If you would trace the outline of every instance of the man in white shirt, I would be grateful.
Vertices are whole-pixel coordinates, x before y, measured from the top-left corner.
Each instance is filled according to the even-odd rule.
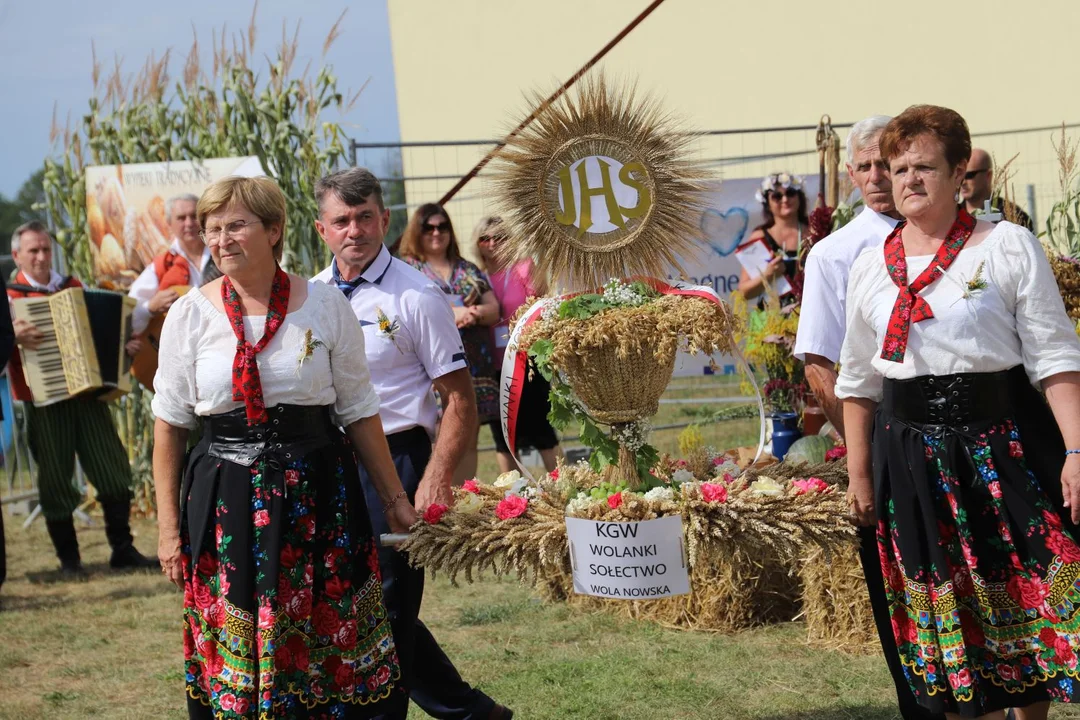
[[[353,168],[324,177],[315,185],[320,214],[315,227],[334,255],[333,263],[313,279],[339,287],[349,300],[365,333],[365,350],[373,384],[380,399],[380,415],[397,471],[408,497],[421,515],[433,503],[450,505],[452,476],[467,442],[474,442],[477,417],[474,390],[453,313],[444,293],[420,272],[391,256],[383,241],[390,222],[378,179],[364,168]],[[403,683],[413,701],[432,717],[507,720],[513,713],[464,682],[425,625],[418,618],[424,583],[424,570],[410,567],[404,555],[384,546],[378,551],[386,606],[389,612],[403,676]],[[360,471],[375,536],[389,532],[380,499],[361,465]],[[438,414],[432,384],[446,403],[438,437],[432,448]],[[409,697],[402,697],[400,706],[379,717],[405,719]]]
[[[850,267],[864,249],[881,245],[900,219],[893,202],[891,178],[878,146],[880,134],[891,118],[879,115],[867,118],[851,126],[846,145],[849,175],[861,194],[865,207],[852,221],[814,246],[807,256],[799,325],[794,351],[795,356],[804,362],[808,383],[829,419],[840,434],[844,433],[842,403],[835,397],[838,364],[846,330],[846,298]],[[918,704],[906,679],[896,647],[877,546],[876,527],[859,527],[860,556],[879,639],[895,685],[900,712],[904,720],[937,720],[944,717],[931,713]]]
[[[152,317],[165,313],[180,295],[170,287],[174,285],[187,285],[198,288],[202,283],[202,276],[211,260],[211,255],[201,237],[196,211],[198,197],[192,194],[184,194],[170,198],[165,205],[166,219],[174,236],[169,249],[155,258],[142,272],[129,288],[129,296],[139,302],[133,313],[132,322],[133,331],[137,334],[144,332]],[[168,272],[174,263],[181,263],[177,273]],[[176,277],[187,278],[188,282],[175,282]]]

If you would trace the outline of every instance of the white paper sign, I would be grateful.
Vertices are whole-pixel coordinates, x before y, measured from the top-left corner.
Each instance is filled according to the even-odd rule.
[[[671,516],[639,522],[604,522],[567,517],[566,521],[573,571],[574,591],[579,594],[621,599],[654,599],[688,594],[690,589],[687,563],[685,557],[681,516]]]

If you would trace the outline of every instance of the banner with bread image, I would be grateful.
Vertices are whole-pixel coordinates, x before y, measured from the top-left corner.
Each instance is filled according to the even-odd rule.
[[[152,259],[168,248],[173,239],[166,214],[166,203],[169,198],[186,193],[198,195],[215,180],[231,175],[256,176],[265,174],[257,157],[240,157],[199,160],[86,167],[87,217],[96,286],[125,291]]]

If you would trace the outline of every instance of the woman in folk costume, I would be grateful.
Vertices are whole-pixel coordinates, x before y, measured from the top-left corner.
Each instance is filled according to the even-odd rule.
[[[223,277],[179,298],[166,316],[153,404],[156,417],[154,463],[164,573],[185,591],[184,640],[190,718],[369,718],[394,691],[401,673],[383,599],[376,551],[353,450],[376,484],[391,530],[405,532],[417,519],[397,478],[378,414],[379,404],[365,360],[363,333],[340,291],[288,274],[279,267],[287,210],[284,196],[271,178],[229,178],[209,186],[198,205],[200,224]],[[185,443],[198,415],[203,419],[203,436],[184,464]]]
[[[956,197],[970,153],[970,136],[963,118],[950,109],[916,105],[891,121],[880,138],[881,155],[889,162],[897,210],[905,217],[881,247],[866,249],[853,265],[848,294],[848,319],[836,396],[845,400],[851,504],[858,523],[875,526],[900,659],[919,704],[950,717],[1004,718],[1007,707],[1021,720],[1046,719],[1050,701],[1079,700],[1080,553],[1072,523],[1080,519],[1080,342],[1067,316],[1044,251],[1030,232],[1014,224],[977,221],[957,206]]]

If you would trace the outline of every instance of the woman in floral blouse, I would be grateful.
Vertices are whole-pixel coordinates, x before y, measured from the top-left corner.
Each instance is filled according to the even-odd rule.
[[[403,533],[417,520],[397,477],[378,415],[379,403],[366,365],[363,333],[343,295],[333,287],[287,274],[279,267],[287,213],[284,195],[271,179],[231,177],[209,186],[196,208],[208,247],[224,276],[184,296],[173,305],[163,327],[153,409],[156,417],[153,461],[160,529],[159,554],[165,575],[184,590],[184,647],[189,717],[194,718],[363,718],[408,703],[398,684],[400,669],[382,592],[376,549],[353,453],[361,460],[378,488],[391,529]],[[202,438],[185,462],[186,440],[198,417],[204,422]]]
[[[442,289],[451,303],[475,387],[479,426],[498,417],[499,389],[490,327],[499,322],[500,314],[498,302],[487,277],[477,266],[462,257],[449,215],[439,204],[429,203],[420,206],[414,213],[403,235],[399,252],[402,259],[422,272]],[[476,475],[477,461],[476,441],[473,441],[459,466],[455,478],[458,482]]]

